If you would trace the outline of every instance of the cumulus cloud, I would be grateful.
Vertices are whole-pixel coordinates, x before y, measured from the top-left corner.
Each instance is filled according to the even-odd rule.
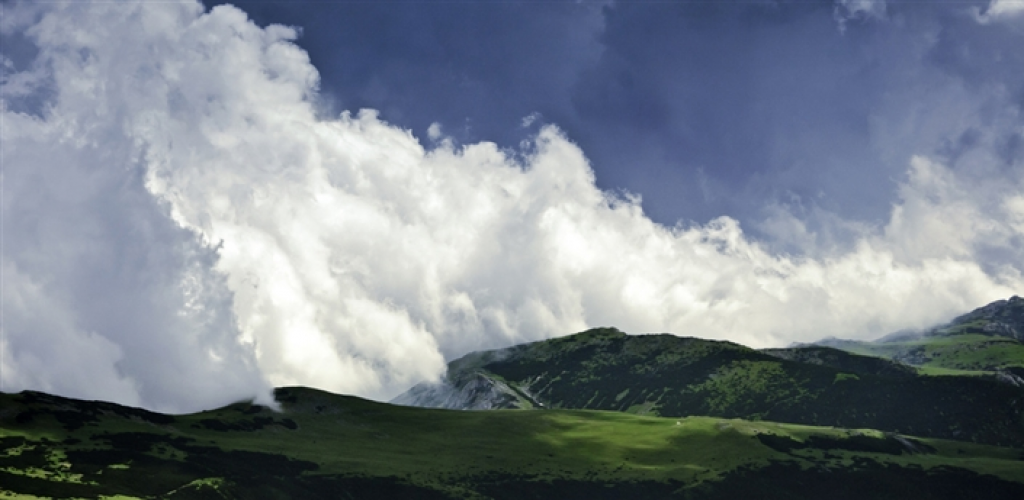
[[[288,26],[257,27],[237,8],[183,3],[46,4],[22,30],[40,50],[31,64],[4,76],[17,89],[4,94],[4,321],[3,390],[34,388],[162,408],[193,409],[264,391],[268,385],[300,384],[383,399],[443,372],[445,360],[475,350],[571,333],[592,326],[612,325],[633,332],[669,332],[766,346],[836,335],[866,338],[909,327],[923,327],[1024,288],[1021,273],[1024,208],[1021,173],[1012,169],[995,181],[961,175],[941,158],[917,157],[909,164],[888,221],[880,226],[851,225],[856,244],[792,254],[748,238],[736,220],[725,215],[704,224],[665,227],[645,216],[638,196],[618,196],[599,190],[585,153],[554,125],[544,125],[521,151],[506,151],[486,142],[457,146],[432,128],[433,149],[369,109],[324,120],[315,108],[318,74]],[[782,206],[768,225],[794,248],[812,247],[817,234],[798,213]],[[47,84],[55,89],[34,115],[14,105]]]
[[[2,86],[3,202],[3,329],[2,390],[33,388],[82,397],[114,400],[170,411],[192,410],[242,398],[266,397],[269,386],[256,366],[252,348],[238,342],[230,295],[223,276],[212,270],[217,251],[169,219],[170,206],[157,200],[144,186],[147,169],[143,144],[129,134],[132,121],[144,118],[147,103],[131,90],[155,61],[145,54],[160,53],[158,45],[119,46],[119,37],[139,24],[177,29],[188,16],[198,16],[202,10],[198,5],[154,9],[108,5],[104,10],[82,5],[50,5],[52,12],[30,12],[41,7],[33,4],[15,6],[9,19],[36,19],[23,32],[39,46],[36,58],[23,68],[9,68]],[[118,74],[120,57],[134,60],[133,74]],[[32,100],[31,109],[14,105]],[[17,28],[5,23],[5,36]],[[92,26],[109,26],[92,35]]]

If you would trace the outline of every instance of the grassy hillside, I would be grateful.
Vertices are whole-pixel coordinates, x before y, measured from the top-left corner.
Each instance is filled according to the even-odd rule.
[[[658,418],[614,412],[576,411],[506,411],[466,412],[400,407],[300,388],[286,388],[277,391],[282,413],[244,403],[193,415],[167,416],[105,403],[85,402],[28,392],[0,398],[0,497],[123,498],[650,498],[905,498],[909,491],[917,498],[1024,498],[1024,464],[1020,450],[883,433],[708,417]]]
[[[892,362],[816,347],[792,351],[762,352],[731,343],[663,335],[630,336],[613,329],[596,329],[584,333],[490,352],[473,354],[450,364],[447,386],[429,390],[422,387],[410,392],[427,402],[444,398],[426,395],[471,392],[470,397],[449,397],[453,401],[496,396],[493,406],[592,409],[665,416],[704,415],[844,427],[872,428],[927,436],[1024,447],[1024,390],[992,379],[973,377],[927,377]],[[493,389],[483,390],[481,380],[490,380]],[[401,397],[402,403],[418,403]]]
[[[1004,337],[975,334],[961,334],[945,336],[931,336],[901,341],[877,342],[845,341],[832,341],[828,345],[852,353],[889,359],[920,368],[920,373],[936,375],[956,374],[969,375],[980,375],[993,374],[998,371],[1008,371],[1014,374],[1024,369],[1024,345],[1019,341]]]

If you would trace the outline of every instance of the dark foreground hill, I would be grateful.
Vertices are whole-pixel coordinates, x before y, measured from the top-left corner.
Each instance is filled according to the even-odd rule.
[[[536,498],[583,499],[658,498],[701,499],[759,498],[902,499],[1024,499],[1024,462],[1021,450],[887,433],[704,417],[658,418],[611,412],[557,410],[464,412],[401,407],[301,388],[276,390],[282,412],[243,403],[192,415],[169,416],[106,403],[79,401],[38,393],[0,394],[0,498],[181,498],[214,499],[328,498],[513,499]]]
[[[760,351],[727,342],[663,335],[627,335],[615,329],[597,329],[570,336],[497,350],[470,354],[451,363],[445,379],[440,384],[421,384],[393,401],[402,405],[469,409],[510,408],[562,408],[608,410],[673,417],[697,415],[799,423],[809,425],[866,428],[1024,448],[1024,389],[992,378],[965,376],[926,377],[910,367],[879,358],[861,356],[825,347]]]

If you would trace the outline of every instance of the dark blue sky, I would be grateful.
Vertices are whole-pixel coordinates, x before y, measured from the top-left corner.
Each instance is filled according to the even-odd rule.
[[[874,12],[826,0],[813,2],[318,2],[233,2],[260,24],[278,23],[302,27],[301,44],[321,73],[321,88],[333,111],[366,107],[380,110],[382,118],[422,136],[434,121],[459,142],[492,141],[511,148],[535,129],[521,128],[521,118],[539,112],[539,123],[555,123],[589,155],[600,188],[641,194],[647,214],[666,225],[730,214],[757,235],[767,207],[780,206],[803,216],[817,229],[823,212],[860,223],[877,224],[887,219],[895,193],[912,154],[955,158],[984,142],[1005,105],[1021,106],[1024,96],[1020,24],[978,22],[971,9],[984,12],[988,1],[942,3],[860,2]],[[1011,165],[1021,161],[1021,141],[1012,129],[987,143]],[[1006,103],[996,103],[986,95],[999,86]],[[960,102],[973,93],[975,102]]]

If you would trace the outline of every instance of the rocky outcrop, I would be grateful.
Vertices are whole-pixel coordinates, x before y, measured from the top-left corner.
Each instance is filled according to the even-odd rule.
[[[525,401],[523,396],[504,382],[487,376],[481,373],[473,373],[454,381],[446,377],[436,383],[421,383],[390,401],[390,403],[408,406],[468,410],[512,409],[527,408],[534,406],[531,401]]]

